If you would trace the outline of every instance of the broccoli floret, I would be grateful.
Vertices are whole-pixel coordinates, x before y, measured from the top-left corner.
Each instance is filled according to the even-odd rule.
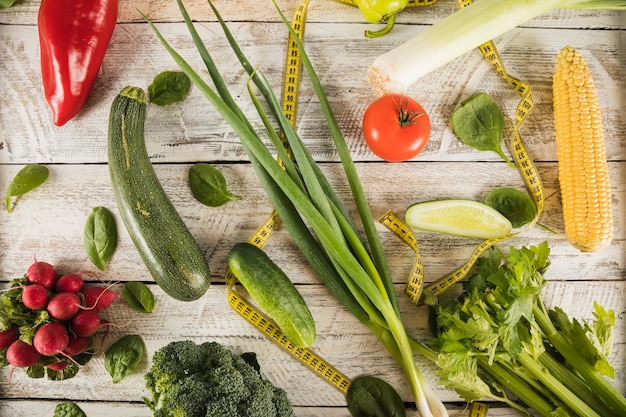
[[[143,399],[153,412],[154,417],[294,417],[294,412],[284,391],[263,378],[257,370],[243,359],[216,342],[207,342],[199,345],[191,341],[175,341],[161,348],[154,354],[152,367],[145,376],[146,386],[152,397]]]

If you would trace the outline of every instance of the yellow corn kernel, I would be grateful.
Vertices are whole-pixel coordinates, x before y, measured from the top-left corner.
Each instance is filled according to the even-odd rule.
[[[612,210],[608,163],[607,164],[601,114],[593,78],[582,55],[574,47],[566,46],[557,56],[553,82],[553,100],[558,166],[558,176],[561,192],[565,230],[568,241],[575,247],[584,252],[593,252],[611,243],[613,233]]]

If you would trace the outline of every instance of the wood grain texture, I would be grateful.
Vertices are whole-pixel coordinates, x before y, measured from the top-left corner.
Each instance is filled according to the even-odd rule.
[[[42,93],[36,23],[39,0],[20,0],[13,8],[0,11],[0,190],[6,190],[11,179],[25,163],[43,163],[51,170],[45,185],[13,201],[13,214],[0,209],[0,291],[10,279],[22,275],[34,256],[57,265],[62,272],[95,271],[83,249],[83,225],[93,206],[108,207],[118,219],[119,245],[105,272],[96,272],[88,281],[112,283],[117,291],[125,281],[146,281],[157,296],[157,310],[147,317],[118,302],[105,314],[115,325],[104,347],[123,334],[138,333],[145,339],[149,354],[138,373],[113,386],[98,354],[75,379],[59,383],[30,379],[17,369],[10,384],[0,384],[0,416],[51,416],[57,401],[76,401],[90,416],[150,417],[141,400],[145,393],[143,376],[156,349],[175,339],[216,340],[239,352],[256,351],[266,377],[286,389],[299,417],[349,417],[343,395],[286,354],[236,314],[227,304],[224,277],[227,253],[234,243],[246,240],[266,220],[272,209],[234,132],[195,87],[184,102],[168,107],[148,106],[145,141],[159,179],[211,264],[213,284],[204,298],[186,304],[169,298],[154,284],[132,244],[117,211],[108,175],[106,143],[110,102],[123,87],[131,84],[146,88],[157,73],[177,68],[137,10],[142,10],[195,68],[203,69],[174,1],[122,0],[115,34],[90,98],[77,117],[61,128],[54,127]],[[626,12],[557,10],[532,20],[494,40],[509,73],[530,83],[536,108],[522,128],[524,142],[537,167],[544,187],[545,208],[539,221],[557,233],[536,226],[501,245],[503,249],[547,241],[552,251],[543,298],[549,306],[560,306],[574,317],[591,320],[594,300],[617,313],[612,360],[617,372],[614,384],[626,394],[626,146],[626,75]],[[410,203],[452,197],[482,200],[491,189],[505,186],[524,189],[520,175],[492,153],[474,151],[456,139],[448,126],[451,112],[460,101],[479,90],[489,92],[505,111],[507,140],[511,137],[513,117],[519,98],[475,50],[422,78],[406,92],[422,103],[431,117],[433,132],[426,150],[409,163],[391,164],[380,162],[362,141],[361,116],[373,96],[364,76],[374,58],[458,9],[456,0],[439,0],[434,6],[404,10],[391,34],[379,39],[365,39],[362,32],[374,27],[365,23],[358,9],[331,0],[311,0],[304,42],[341,126],[375,216],[392,209],[401,217]],[[570,246],[564,238],[554,139],[551,78],[556,54],[567,43],[577,47],[587,59],[599,90],[611,176],[615,227],[613,244],[597,253],[582,254]],[[366,373],[378,375],[393,384],[407,402],[412,396],[399,369],[375,338],[334,299],[303,259],[280,223],[264,248],[296,284],[310,306],[319,331],[313,349],[351,378]],[[257,64],[275,87],[282,83],[287,33],[270,1],[214,1],[253,64]],[[312,87],[306,76],[301,82],[297,130],[343,200],[349,201],[349,191]],[[241,107],[248,113],[252,108],[246,92],[246,80],[205,1],[191,0],[185,2]],[[474,249],[476,240],[416,231],[427,283],[462,265]],[[412,306],[402,294],[414,257],[413,252],[382,225],[378,226],[401,302],[403,316],[411,334],[424,341],[429,337],[426,309]],[[187,184],[187,171],[194,162],[210,162],[223,171],[230,189],[244,199],[216,208],[205,207],[193,199]],[[420,357],[417,362],[453,416],[468,416],[466,404],[452,391],[436,383],[435,365]],[[489,417],[511,417],[518,414],[495,403],[489,411]],[[284,0],[278,6],[290,17],[299,0]],[[0,381],[8,380],[9,368],[0,368]]]

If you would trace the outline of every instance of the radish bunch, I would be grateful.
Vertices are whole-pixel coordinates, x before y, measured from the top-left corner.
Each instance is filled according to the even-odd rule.
[[[67,274],[59,276],[54,266],[45,262],[35,261],[28,269],[23,277],[13,280],[9,289],[0,295],[0,365],[23,369],[31,377],[46,377],[56,380],[66,379],[75,376],[80,366],[88,362],[93,354],[92,342],[95,335],[107,322],[101,319],[100,312],[107,308],[120,295],[103,286],[95,285],[85,285],[82,273]]]

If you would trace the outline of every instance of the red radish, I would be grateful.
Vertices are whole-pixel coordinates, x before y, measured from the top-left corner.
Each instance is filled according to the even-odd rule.
[[[46,366],[49,368],[56,371],[61,371],[65,369],[69,364],[68,362],[61,361],[50,364]]]
[[[40,262],[36,261],[29,267],[26,273],[26,277],[28,282],[32,284],[40,284],[45,288],[49,290],[53,289],[57,278],[57,274],[55,268],[51,264],[44,262]]]
[[[32,284],[23,287],[22,299],[22,303],[28,308],[32,310],[41,310],[45,308],[49,300],[49,296],[48,291],[45,287],[39,284]]]
[[[67,274],[60,277],[56,283],[56,293],[67,292],[78,293],[83,289],[84,281],[81,274]]]
[[[64,292],[55,295],[48,301],[47,310],[54,319],[65,321],[71,319],[78,311],[81,306],[81,300],[77,294],[69,292]]]
[[[96,311],[101,311],[105,309],[110,306],[113,301],[120,295],[112,291],[107,288],[99,286],[85,286],[82,292],[84,296],[85,300],[85,304],[87,308],[92,308]]]
[[[41,356],[33,346],[23,341],[18,339],[9,346],[6,352],[6,359],[12,366],[21,368],[33,366],[40,360]]]
[[[81,310],[75,314],[71,321],[71,329],[77,336],[82,337],[87,337],[91,336],[96,333],[100,325],[100,318],[98,312],[94,310]]]
[[[69,343],[69,334],[66,327],[63,324],[55,322],[48,322],[40,327],[36,332],[33,339],[33,346],[35,347],[36,351],[45,356],[52,356],[60,353],[64,351]]]
[[[19,336],[19,331],[17,326],[13,325],[13,326],[6,330],[0,332],[0,349],[4,349],[8,348],[11,344],[17,340]]]
[[[72,356],[80,354],[84,352],[87,348],[89,346],[90,340],[88,337],[82,337],[76,336],[70,333],[69,338],[69,342],[67,346],[64,351],[65,354]]]

